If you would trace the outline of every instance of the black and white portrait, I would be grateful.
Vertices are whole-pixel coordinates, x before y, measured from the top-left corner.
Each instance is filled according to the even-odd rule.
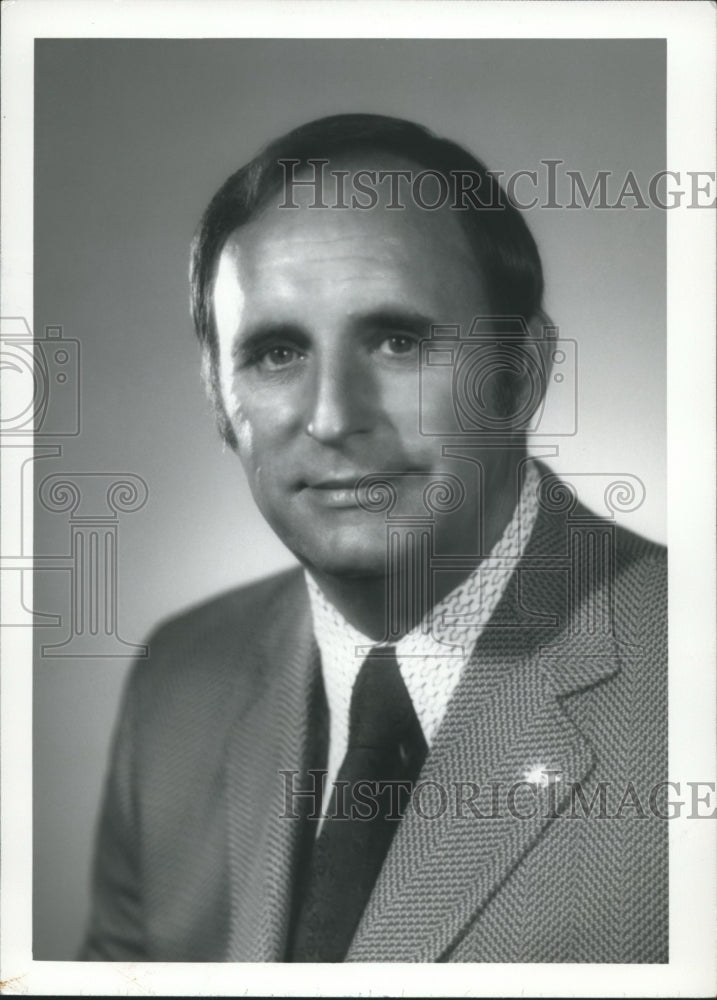
[[[687,460],[697,435],[668,422],[668,394],[690,421],[690,394],[672,359],[677,326],[674,267],[715,200],[714,160],[675,156],[668,130],[670,38],[656,37],[514,37],[475,31],[479,5],[462,5],[474,31],[414,38],[404,19],[436,5],[403,5],[401,28],[382,38],[337,30],[297,37],[295,4],[286,31],[193,31],[33,38],[32,311],[3,302],[3,378],[14,378],[13,412],[3,409],[3,471],[17,498],[5,504],[3,640],[32,658],[32,963],[63,963],[87,984],[115,963],[209,963],[223,976],[243,962],[282,975],[372,974],[373,963],[489,968],[600,969],[600,975],[685,975],[673,832],[683,823],[700,858],[715,797],[708,756],[682,757],[674,737],[700,703],[696,683],[674,687],[689,599],[685,504]],[[700,362],[694,374],[695,420],[705,416]],[[703,585],[692,609],[704,629]],[[714,683],[705,652],[702,685]]]

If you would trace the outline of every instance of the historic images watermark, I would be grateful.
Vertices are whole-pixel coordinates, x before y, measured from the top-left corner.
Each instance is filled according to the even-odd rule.
[[[396,169],[326,169],[329,159],[284,159],[277,161],[283,170],[283,198],[278,207],[284,209],[298,209],[297,194],[301,190],[313,193],[313,200],[305,206],[311,209],[335,209],[370,210],[376,208],[383,197],[381,207],[387,210],[402,210],[411,205],[427,211],[449,208],[455,210],[502,211],[507,201],[525,212],[535,209],[638,209],[713,208],[717,205],[716,172],[703,170],[677,171],[663,169],[641,181],[632,169],[620,176],[610,170],[600,170],[588,178],[580,171],[567,168],[563,159],[541,159],[538,169],[522,169],[509,174],[504,171],[487,171],[484,176],[474,170]]]
[[[489,781],[481,784],[466,780],[443,782],[427,779],[416,782],[363,780],[351,784],[347,781],[326,782],[327,770],[311,768],[303,774],[298,769],[281,769],[277,772],[282,781],[284,809],[279,818],[296,820],[304,817],[312,820],[371,821],[381,814],[385,819],[398,821],[410,810],[425,820],[436,820],[446,816],[456,820],[496,820],[510,818],[521,822],[537,818],[570,820],[673,819],[717,819],[717,783],[708,781],[660,781],[646,788],[631,780],[621,783],[598,781],[588,786],[581,782],[566,781],[560,770],[528,768],[520,779],[513,782]],[[328,803],[326,811],[322,811],[322,803]]]

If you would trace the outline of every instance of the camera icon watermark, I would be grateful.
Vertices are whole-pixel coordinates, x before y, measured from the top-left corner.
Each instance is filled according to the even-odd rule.
[[[34,337],[24,317],[7,317],[2,319],[0,338],[0,363],[6,388],[13,405],[4,407],[0,427],[3,438],[29,437],[35,434],[44,437],[73,437],[80,433],[80,345],[78,340],[64,337],[62,326],[46,326],[43,337]]]
[[[559,339],[557,326],[543,325],[538,339],[524,318],[519,316],[487,316],[474,318],[465,335],[459,325],[433,325],[430,337],[421,342],[419,405],[419,430],[426,436],[461,437],[476,435],[500,438],[521,431],[543,437],[572,436],[577,433],[578,414],[577,342],[569,339]],[[447,418],[444,408],[439,413],[429,404],[439,387],[452,394],[453,414]],[[546,409],[545,398],[549,385],[553,396],[559,395],[558,405]]]
[[[37,488],[35,471],[40,460],[63,458],[64,438],[77,438],[81,429],[80,341],[64,336],[62,325],[46,326],[42,337],[34,337],[25,317],[2,317],[0,350],[3,406],[0,439],[3,461],[2,493],[3,531],[0,553],[0,573],[3,596],[3,628],[27,627],[60,630],[59,641],[41,644],[42,657],[146,657],[147,646],[124,640],[119,633],[119,558],[120,522],[126,514],[143,509],[149,494],[148,484],[137,474],[105,471],[56,472],[44,478]],[[41,572],[68,580],[69,614],[36,610],[31,582]],[[37,515],[44,511],[67,514],[69,522],[69,548],[59,554],[53,545],[38,548]],[[63,588],[53,587],[53,598]]]

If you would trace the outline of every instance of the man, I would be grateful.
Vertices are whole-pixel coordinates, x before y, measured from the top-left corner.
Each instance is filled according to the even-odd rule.
[[[162,626],[152,638],[150,662],[136,665],[125,692],[99,833],[93,910],[84,958],[204,961],[559,961],[659,962],[667,960],[667,845],[659,783],[666,777],[665,555],[659,547],[590,514],[543,466],[528,459],[526,441],[558,351],[541,304],[543,284],[539,253],[523,219],[479,160],[412,123],[370,115],[341,115],[311,123],[274,142],[224,184],[206,211],[192,250],[193,309],[207,383],[223,436],[240,457],[259,508],[302,567],[222,596]]]

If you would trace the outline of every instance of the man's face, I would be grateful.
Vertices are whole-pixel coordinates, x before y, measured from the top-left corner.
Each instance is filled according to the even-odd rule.
[[[238,451],[258,507],[277,534],[304,564],[330,575],[370,576],[383,574],[386,564],[386,514],[369,512],[357,503],[353,487],[366,474],[384,474],[398,491],[397,513],[426,515],[422,494],[431,477],[448,472],[463,479],[468,494],[460,509],[439,519],[436,538],[444,551],[465,552],[465,540],[475,538],[479,510],[475,466],[442,456],[443,439],[420,434],[419,385],[422,380],[421,407],[431,426],[455,426],[451,383],[445,372],[419,371],[421,340],[429,337],[431,324],[459,324],[467,331],[474,316],[491,312],[476,263],[457,218],[449,211],[428,212],[412,204],[401,210],[307,209],[310,194],[297,209],[270,208],[230,238],[219,259],[214,294],[222,399],[239,442]],[[489,451],[483,456],[488,476],[495,461]]]

